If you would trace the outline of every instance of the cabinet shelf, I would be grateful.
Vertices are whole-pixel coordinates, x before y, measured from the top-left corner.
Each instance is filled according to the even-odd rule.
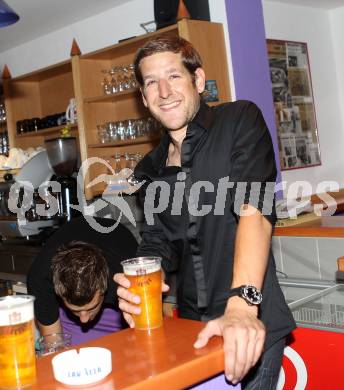
[[[115,93],[106,95],[102,95],[94,97],[86,98],[84,99],[84,103],[99,103],[103,102],[114,101],[128,97],[132,97],[134,95],[139,93],[139,89],[137,88],[133,88],[135,89],[130,89]]]
[[[114,142],[101,143],[91,144],[87,146],[90,148],[105,148],[123,146],[133,145],[140,144],[148,142],[152,142],[157,141],[160,139],[160,135],[151,135],[147,136],[143,136],[132,139],[114,141]]]
[[[62,129],[66,127],[65,125],[62,125],[58,126],[42,129],[33,132],[33,131],[21,134],[17,134],[16,137],[17,138],[35,137],[39,137],[52,134],[59,133]],[[71,125],[72,134],[76,129],[77,131],[77,125],[75,124],[73,125]]]

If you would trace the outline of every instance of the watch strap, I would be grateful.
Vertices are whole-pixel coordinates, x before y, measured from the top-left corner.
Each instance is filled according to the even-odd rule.
[[[233,296],[241,296],[241,291],[243,286],[238,286],[240,287],[232,288],[230,289],[228,294],[228,298],[232,297]]]
[[[260,290],[254,286],[252,285],[243,285],[238,287],[230,289],[228,294],[228,298],[232,297],[233,296],[238,296],[245,300],[245,302],[249,305],[259,305],[262,301],[262,294]],[[258,301],[255,302],[253,298],[252,300],[246,292],[250,289],[254,289],[256,294],[259,296]]]

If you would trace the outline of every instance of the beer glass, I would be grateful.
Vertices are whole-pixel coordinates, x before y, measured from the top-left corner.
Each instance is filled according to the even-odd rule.
[[[0,297],[0,388],[9,389],[16,389],[25,387],[34,383],[36,379],[36,363],[34,341],[34,316],[33,305],[34,297],[27,295],[16,295],[12,296]]]
[[[135,321],[135,329],[148,330],[160,327],[162,324],[162,293],[161,286],[162,282],[161,269],[161,258],[157,257],[139,257],[126,260],[121,263],[125,274],[131,284],[130,289],[128,290],[141,297],[141,301],[139,305],[141,309],[141,314],[133,316]]]

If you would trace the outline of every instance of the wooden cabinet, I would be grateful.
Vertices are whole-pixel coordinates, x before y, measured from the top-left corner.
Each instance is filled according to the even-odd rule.
[[[14,79],[4,80],[4,90],[6,98],[6,106],[9,123],[10,145],[20,147],[37,146],[43,144],[44,139],[60,129],[53,129],[41,130],[34,134],[30,133],[20,135],[16,135],[16,121],[26,118],[39,117],[65,110],[71,97],[75,96],[77,105],[79,142],[82,162],[91,157],[107,158],[117,153],[137,153],[144,154],[151,150],[158,141],[157,136],[144,136],[133,139],[125,140],[102,144],[98,141],[97,125],[131,119],[147,118],[151,115],[142,103],[139,90],[135,88],[109,95],[104,94],[102,83],[104,76],[103,71],[115,67],[131,64],[137,51],[147,40],[162,33],[178,35],[190,41],[199,52],[203,60],[207,79],[216,80],[218,91],[219,103],[230,100],[230,93],[226,51],[222,24],[184,19],[176,24],[152,33],[133,38],[109,47],[88,54],[72,56],[71,60],[44,70]],[[85,185],[101,173],[105,173],[107,167],[102,164],[93,164],[85,177]],[[105,187],[105,183],[101,183],[85,190],[88,199],[101,193]]]
[[[70,99],[74,97],[72,68],[71,60],[13,79],[9,78],[3,79],[9,138],[10,147],[15,147],[24,148],[42,146],[46,138],[58,135],[60,130],[64,126],[52,127],[22,134],[17,134],[16,126],[17,122],[25,119],[40,118],[59,113],[65,112]]]

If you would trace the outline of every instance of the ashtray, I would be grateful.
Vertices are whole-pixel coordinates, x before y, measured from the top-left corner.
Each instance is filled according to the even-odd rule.
[[[55,379],[60,382],[67,385],[74,385],[78,386],[91,384],[99,381],[106,377],[112,370],[112,364],[111,351],[105,348],[95,347],[88,347],[86,348],[80,348],[79,352],[75,349],[70,350],[57,354],[52,360],[53,371]]]

